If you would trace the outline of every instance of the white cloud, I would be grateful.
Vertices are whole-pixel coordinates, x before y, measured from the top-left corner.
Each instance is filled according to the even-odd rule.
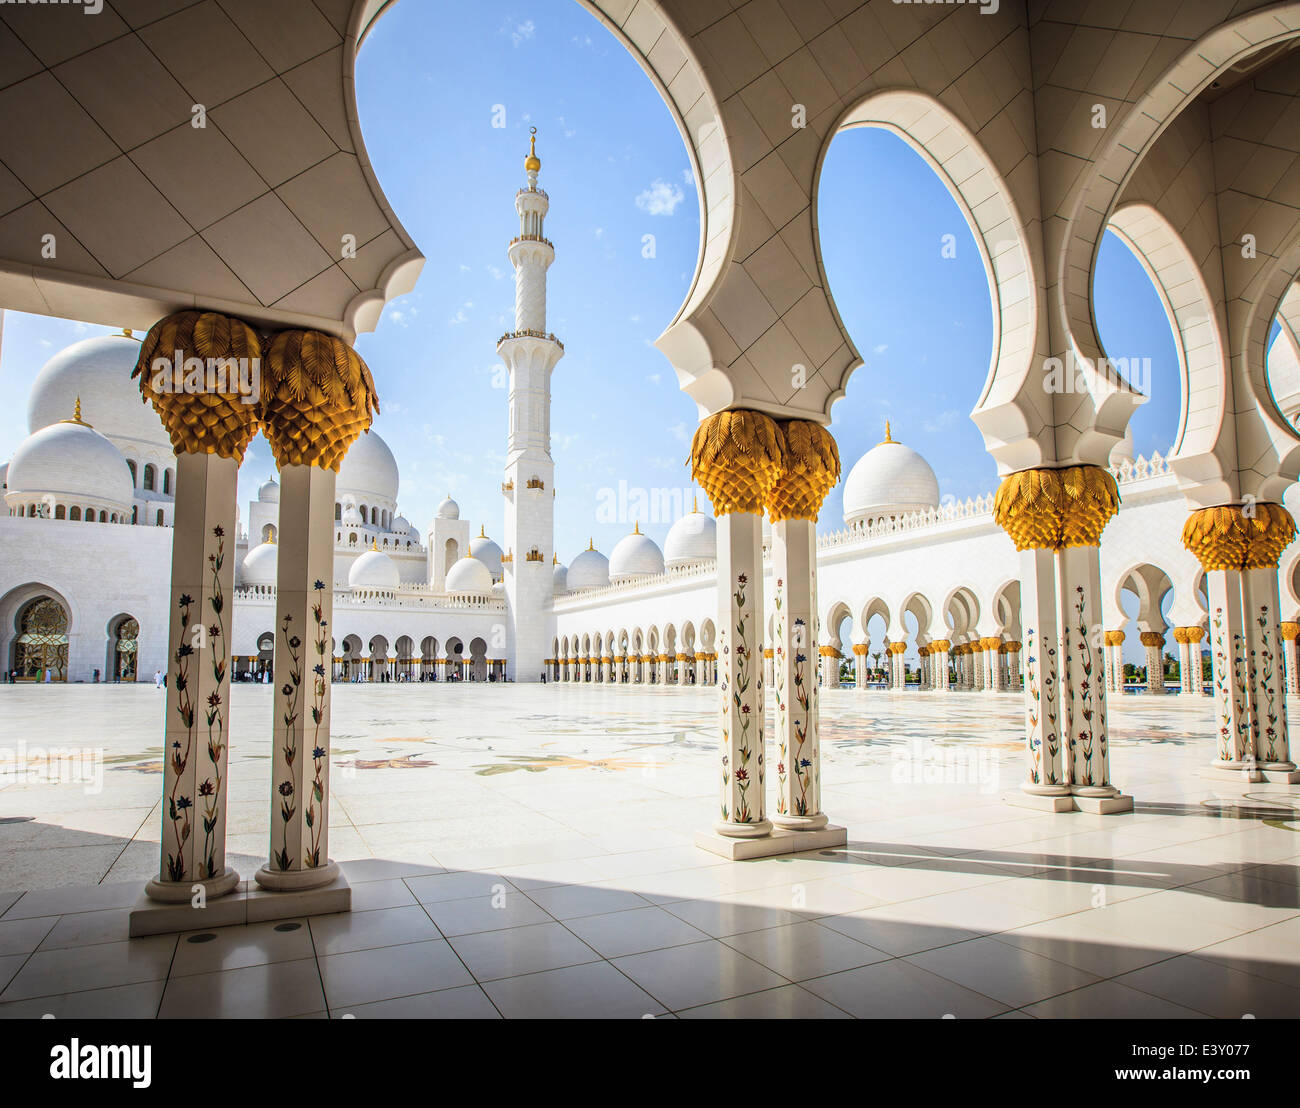
[[[684,192],[679,185],[667,182],[660,178],[656,178],[649,188],[639,193],[635,200],[637,207],[651,215],[660,215],[671,216],[677,207],[684,199]]]
[[[494,279],[498,280],[502,279],[505,275],[504,271],[494,265],[489,264],[485,268]]]
[[[888,350],[888,344],[882,343],[873,347],[873,353],[877,355],[882,355]]]
[[[536,29],[534,21],[528,20],[521,23],[516,23],[513,27],[507,26],[506,30],[509,34],[513,45],[517,47],[527,40],[533,38]]]
[[[448,321],[453,324],[462,324],[468,321],[468,316],[465,309],[470,309],[474,306],[472,301],[467,301],[462,307],[458,309],[455,315]]]
[[[686,423],[683,421],[672,426],[668,429],[670,434],[680,442],[689,443],[693,437],[694,429],[688,427]]]
[[[657,384],[662,380],[661,374],[657,373],[653,373],[646,376],[645,380],[650,383]]]

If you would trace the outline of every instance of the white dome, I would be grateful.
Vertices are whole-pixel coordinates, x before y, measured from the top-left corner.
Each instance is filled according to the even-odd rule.
[[[270,478],[258,488],[258,501],[266,503],[278,503],[280,498],[280,487],[274,478]]]
[[[252,548],[244,558],[241,569],[241,584],[246,585],[275,586],[277,582],[277,571],[278,549],[274,542],[264,542]]]
[[[107,335],[80,341],[55,354],[38,373],[32,385],[28,400],[28,429],[33,432],[68,418],[79,396],[86,418],[109,440],[128,439],[158,447],[168,455],[172,453],[170,439],[157,413],[141,398],[138,383],[130,379],[140,352],[140,340],[124,335]]]
[[[553,591],[557,594],[561,594],[567,591],[567,570],[564,565],[556,562],[553,568]]]
[[[502,576],[502,560],[503,552],[495,541],[485,536],[481,527],[481,535],[470,540],[469,553],[487,567],[491,576],[494,580]]]
[[[392,590],[398,586],[400,579],[399,570],[389,555],[376,549],[370,549],[356,559],[350,568],[348,576],[348,583],[351,588],[371,588]]]
[[[94,500],[99,508],[104,502],[119,510],[128,510],[133,500],[133,482],[124,457],[115,445],[88,424],[74,421],[63,421],[39,429],[22,442],[11,459],[6,476],[7,494],[37,498],[48,493],[57,500],[75,507],[77,501]]]
[[[349,494],[359,502],[369,504],[376,499],[394,503],[397,497],[399,482],[399,470],[393,454],[383,439],[373,430],[359,436],[350,448],[341,465],[336,481],[336,488],[338,496]]]
[[[612,552],[609,562],[610,579],[616,581],[628,578],[662,574],[665,568],[664,557],[659,547],[646,535],[639,533],[639,524],[634,532],[620,540]]]
[[[456,562],[447,574],[445,588],[449,592],[461,592],[486,594],[491,592],[493,584],[490,571],[484,563],[472,555],[467,555]]]
[[[853,467],[846,480],[843,497],[844,520],[846,524],[873,520],[882,517],[894,517],[920,510],[939,507],[939,491],[937,479],[932,469],[922,456],[912,449],[891,439],[887,423],[885,440],[863,455]]]
[[[448,495],[439,505],[437,511],[437,518],[442,519],[459,519],[460,512],[458,504]]]
[[[344,504],[341,515],[341,521],[344,525],[357,526],[362,526],[366,525],[366,520],[362,519],[358,506],[354,501],[350,500]]]
[[[664,558],[668,567],[716,560],[716,522],[712,516],[695,510],[677,520],[670,529],[665,541]]]
[[[398,515],[390,522],[390,532],[405,536],[411,531],[411,526],[408,520],[402,515]]]
[[[592,545],[573,559],[568,568],[566,576],[566,581],[569,592],[608,586],[610,582],[609,563],[607,558]]]

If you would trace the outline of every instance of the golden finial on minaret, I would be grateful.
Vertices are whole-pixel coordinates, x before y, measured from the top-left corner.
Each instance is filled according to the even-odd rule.
[[[634,522],[634,534],[638,535],[640,534],[639,529],[639,520]]]
[[[594,538],[589,538],[589,545],[588,550],[594,550]]]
[[[535,173],[539,171],[541,166],[540,158],[536,154],[535,146],[536,126],[530,128],[530,153],[526,158],[524,164],[526,172]]]
[[[892,439],[890,421],[886,419],[886,437],[884,441],[883,439],[881,445],[896,442]]]

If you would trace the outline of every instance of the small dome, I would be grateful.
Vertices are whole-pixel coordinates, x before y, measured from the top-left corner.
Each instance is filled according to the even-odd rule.
[[[487,566],[475,556],[467,555],[456,562],[447,574],[445,588],[449,592],[457,592],[487,594],[491,592],[493,584],[491,573]]]
[[[136,382],[130,379],[141,350],[140,340],[124,333],[89,338],[70,345],[53,356],[38,373],[32,384],[28,401],[28,429],[34,432],[67,418],[78,398],[98,431],[111,440],[125,439],[157,447],[168,457],[172,452],[170,438],[159,417],[150,404],[143,402]]]
[[[242,585],[275,586],[277,582],[278,547],[272,542],[264,542],[252,548],[244,558],[241,568],[241,581]]]
[[[471,539],[469,553],[487,567],[493,579],[499,579],[502,575],[502,559],[503,553],[499,545],[485,535],[482,526],[479,536]]]
[[[9,464],[5,478],[8,493],[36,498],[48,494],[61,501],[71,504],[78,500],[95,500],[97,508],[104,502],[123,512],[132,504],[133,482],[124,457],[115,445],[88,424],[75,418],[40,428],[20,444]]]
[[[567,581],[567,570],[565,566],[556,561],[553,568],[553,590],[555,594],[563,594],[568,590]]]
[[[566,576],[567,587],[570,592],[608,586],[610,582],[609,563],[607,558],[594,548],[594,543],[573,559],[568,568]]]
[[[341,514],[341,521],[344,525],[355,526],[366,526],[366,521],[361,516],[358,506],[355,501],[349,500],[344,503]]]
[[[377,498],[392,503],[396,501],[399,483],[399,472],[395,458],[385,441],[373,430],[360,435],[350,448],[340,467],[336,481],[336,489],[340,497],[348,493],[359,503],[370,503]]]
[[[633,533],[625,537],[615,546],[609,561],[609,573],[612,581],[618,581],[663,573],[665,568],[663,553],[654,541],[640,532],[637,524]]]
[[[458,504],[448,495],[439,505],[437,511],[437,518],[454,520],[459,519],[460,511]]]
[[[399,569],[387,553],[372,548],[358,557],[349,569],[348,582],[351,588],[368,588],[392,590],[398,586],[400,579]]]
[[[266,503],[278,503],[280,498],[280,487],[274,478],[270,478],[258,488],[258,501]]]
[[[885,440],[863,455],[853,467],[845,482],[843,498],[844,519],[846,524],[869,521],[883,517],[891,518],[926,509],[937,508],[939,503],[938,482],[933,470],[919,453],[892,439],[887,422]]]
[[[696,510],[678,519],[670,529],[666,538],[664,553],[665,562],[670,567],[716,560],[716,522],[712,516]]]
[[[392,519],[390,526],[390,532],[400,535],[405,536],[410,532],[411,528],[409,521],[403,516],[399,514]]]

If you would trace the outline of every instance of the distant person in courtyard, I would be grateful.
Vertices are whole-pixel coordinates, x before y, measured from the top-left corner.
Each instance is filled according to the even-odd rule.
[[[161,670],[156,670],[154,677],[156,688],[161,690],[163,686],[163,679]]]

